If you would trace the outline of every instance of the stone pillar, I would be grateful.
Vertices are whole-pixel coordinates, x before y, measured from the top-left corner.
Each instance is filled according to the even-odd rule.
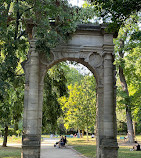
[[[38,134],[42,133],[42,114],[43,100],[43,90],[44,84],[39,84],[39,101],[38,114]]]
[[[24,89],[24,114],[23,119],[24,117],[23,122],[23,133],[26,133],[27,125],[27,117],[28,103],[28,97],[29,89],[29,85],[30,84],[26,83]]]
[[[104,127],[104,135],[101,144],[101,158],[117,158],[118,156],[118,146],[116,136],[115,128],[116,124],[115,115],[115,105],[116,107],[114,100],[115,96],[114,95],[114,79],[113,68],[114,70],[113,63],[113,51],[114,47],[112,43],[111,44],[109,40],[109,36],[108,34],[108,38],[105,39],[106,42],[103,47],[104,51],[104,121],[103,119]],[[111,37],[110,39],[112,39]]]
[[[22,139],[22,150],[23,148],[22,158],[40,158],[40,136],[41,134],[38,128],[39,128],[38,121],[39,120],[38,111],[39,102],[38,98],[39,94],[38,96],[39,75],[39,59],[38,54],[35,50],[35,40],[31,40],[30,43],[31,48],[30,49],[30,53],[29,70],[29,83],[28,102],[26,109],[26,115],[24,115],[26,122],[25,130]]]
[[[97,88],[97,92],[96,90],[97,94],[97,102],[96,109],[97,107],[96,114],[96,119],[97,117],[96,126],[97,127],[96,130],[97,130],[96,132],[96,136],[97,152],[97,158],[101,158],[101,148],[100,150],[101,141],[103,138],[104,133],[103,120],[103,113],[104,115],[103,111],[104,113],[103,107],[104,109],[103,102],[103,96],[104,98],[103,93],[103,85],[98,85]]]
[[[38,109],[38,130],[39,134],[43,132],[41,131],[42,129],[42,114],[43,100],[43,94],[44,82],[44,78],[47,70],[47,66],[45,64],[41,63],[41,60],[40,63],[39,66],[40,64],[39,70],[40,68],[39,76],[39,80],[38,95],[38,100],[39,104]],[[40,60],[40,55],[39,58]]]

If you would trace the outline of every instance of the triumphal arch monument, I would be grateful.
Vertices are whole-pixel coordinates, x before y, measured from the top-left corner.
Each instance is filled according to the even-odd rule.
[[[41,131],[42,125],[42,111],[43,97],[44,77],[48,69],[54,65],[59,62],[68,60],[77,62],[82,64],[88,68],[92,72],[96,79],[97,86],[96,90],[97,94],[97,130],[96,134],[97,150],[97,158],[117,158],[118,146],[116,136],[116,115],[115,111],[116,105],[115,66],[113,65],[114,59],[114,55],[113,34],[105,32],[105,27],[102,25],[91,25],[83,24],[78,26],[76,32],[73,34],[71,39],[66,43],[60,43],[60,45],[55,48],[51,50],[50,58],[48,58],[44,55],[40,54],[36,51],[35,46],[36,41],[34,38],[30,40],[30,49],[28,54],[28,58],[24,65],[25,77],[25,83],[24,106],[24,122],[23,126],[22,149],[22,158],[40,158]]]

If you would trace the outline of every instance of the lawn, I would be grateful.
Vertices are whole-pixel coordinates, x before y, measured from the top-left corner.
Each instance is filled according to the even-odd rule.
[[[69,146],[73,146],[73,148],[84,155],[89,158],[96,158],[96,141],[94,137],[93,139],[89,137],[89,141],[86,140],[86,137],[83,138],[68,138],[68,144]],[[130,151],[131,147],[132,149],[132,144],[127,143],[127,141],[121,140],[119,135],[117,138],[118,139],[119,147],[118,154],[118,158],[141,158],[141,151]],[[5,147],[7,148],[0,147],[0,158],[20,158],[21,153],[21,149],[16,147]],[[18,138],[14,136],[12,137],[8,137],[8,142],[11,143],[21,143],[21,137]],[[141,136],[137,136],[136,139],[141,145]],[[0,144],[2,144],[2,138],[0,138]]]
[[[4,139],[0,138],[0,158],[20,158],[21,156],[21,148],[17,147],[1,147],[3,140]],[[9,136],[8,139],[8,143],[13,143],[17,144],[21,143],[22,138],[21,137],[11,136],[13,137]]]
[[[96,158],[96,140],[91,138],[89,138],[89,141],[86,141],[86,137],[82,138],[73,138],[68,139],[68,145],[72,145],[74,149],[86,156],[86,157],[91,158]],[[116,138],[118,139],[119,147],[118,154],[118,158],[141,158],[141,151],[130,151],[130,149],[132,149],[133,144],[130,144],[126,142],[128,141],[120,140],[121,135],[120,135]],[[136,139],[141,145],[141,136],[136,136],[136,137],[135,141]]]
[[[21,148],[13,147],[0,147],[0,158],[20,158],[21,156]]]

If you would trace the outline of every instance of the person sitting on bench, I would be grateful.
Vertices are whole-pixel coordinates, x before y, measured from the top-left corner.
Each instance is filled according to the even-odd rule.
[[[65,145],[67,142],[66,135],[64,139],[63,135],[59,143],[59,149],[61,146],[65,146]]]
[[[59,146],[59,142],[60,142],[63,136],[61,138],[61,134],[60,136],[60,139],[58,143],[57,141],[54,145],[55,148],[58,144],[58,148]]]

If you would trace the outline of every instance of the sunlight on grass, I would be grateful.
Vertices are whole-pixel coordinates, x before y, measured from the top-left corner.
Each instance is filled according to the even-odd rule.
[[[22,137],[10,136],[9,135],[7,141],[8,139],[8,143],[22,143]],[[3,140],[2,136],[0,139],[0,143],[2,144]]]
[[[15,147],[0,147],[0,158],[20,158],[21,156],[21,148]]]
[[[89,141],[88,142],[85,135],[83,138],[67,138],[68,142],[68,145],[76,146],[77,145],[96,145],[96,139],[94,138],[89,137]]]

